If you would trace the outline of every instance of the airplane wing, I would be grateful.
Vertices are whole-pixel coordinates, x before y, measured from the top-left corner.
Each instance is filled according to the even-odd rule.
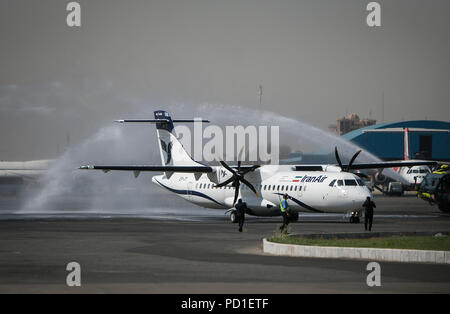
[[[341,169],[355,170],[368,169],[393,168],[398,167],[408,167],[425,165],[430,166],[434,166],[439,163],[435,161],[413,161],[409,160],[407,161],[399,161],[381,162],[365,163],[353,164],[349,165],[347,164],[343,164]],[[309,165],[296,165],[295,168],[296,171],[324,171],[330,167],[328,166],[336,167],[336,170],[340,168],[340,164],[316,165],[313,164]]]
[[[437,162],[433,161],[394,161],[390,162],[384,162],[366,163],[347,165],[343,165],[343,168],[348,168],[349,170],[368,169],[388,168],[401,167],[425,166],[433,166],[437,165]]]
[[[88,165],[79,167],[79,169],[88,170],[101,170],[105,172],[112,171],[130,171],[139,172],[143,171],[164,172],[175,172],[198,173],[209,173],[213,172],[213,168],[208,166],[163,166],[143,165],[121,166],[94,165]]]

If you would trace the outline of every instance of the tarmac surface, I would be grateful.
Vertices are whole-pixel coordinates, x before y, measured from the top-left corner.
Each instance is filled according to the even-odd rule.
[[[277,232],[281,218],[247,217],[244,233],[239,233],[236,224],[231,224],[222,211],[201,209],[185,211],[177,208],[163,212],[148,211],[131,214],[94,212],[82,213],[65,212],[27,213],[4,210],[0,215],[0,293],[254,293],[450,293],[450,265],[414,264],[380,262],[381,270],[381,287],[368,287],[365,280],[370,272],[365,269],[369,261],[322,259],[272,256],[262,253],[262,239]],[[396,198],[376,196],[377,209],[374,218],[373,231],[450,231],[450,215],[441,214],[437,208],[411,196]],[[290,233],[364,232],[364,224],[350,224],[339,215],[319,215],[308,214],[300,216],[300,222],[291,224]],[[73,260],[81,265],[81,287],[67,287],[66,282],[67,272],[66,265]],[[11,208],[11,201],[1,199],[0,209]]]

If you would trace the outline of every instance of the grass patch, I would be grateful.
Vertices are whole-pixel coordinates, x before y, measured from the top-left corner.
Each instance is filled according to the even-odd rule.
[[[402,236],[382,237],[378,237],[363,239],[343,239],[331,238],[333,239],[317,238],[313,239],[305,237],[292,237],[285,235],[276,235],[268,239],[268,240],[272,242],[286,244],[321,246],[349,247],[370,248],[410,249],[423,250],[450,251],[450,236],[437,237],[431,236]]]

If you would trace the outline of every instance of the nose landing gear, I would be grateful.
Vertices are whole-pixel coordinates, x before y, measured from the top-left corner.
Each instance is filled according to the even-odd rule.
[[[357,211],[353,211],[349,213],[349,222],[352,223],[360,223],[360,213]]]

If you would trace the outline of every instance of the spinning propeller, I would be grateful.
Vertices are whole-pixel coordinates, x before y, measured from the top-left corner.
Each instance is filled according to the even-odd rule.
[[[349,172],[353,163],[357,157],[362,151],[362,150],[357,151],[352,157],[349,164],[348,163],[347,167],[344,167],[339,156],[338,150],[336,146],[335,148],[335,156],[338,163],[343,172]]]
[[[239,193],[239,188],[241,183],[245,184],[245,185],[257,195],[258,195],[257,191],[251,183],[244,178],[245,174],[253,171],[260,167],[260,165],[254,165],[248,168],[241,169],[241,157],[238,161],[237,171],[228,165],[222,160],[219,161],[222,166],[232,173],[232,177],[223,182],[214,186],[218,188],[225,186],[230,183],[232,183],[232,185],[235,189],[235,193],[233,203],[233,207],[237,200]],[[242,148],[241,151],[239,155],[242,153]]]
[[[337,147],[335,147],[335,156],[340,168],[344,172],[350,172],[353,163],[357,157],[362,151],[362,150],[357,151],[352,157],[348,165],[345,168],[343,165],[340,158]],[[365,174],[361,173],[353,173],[359,177],[367,179],[370,177]]]

